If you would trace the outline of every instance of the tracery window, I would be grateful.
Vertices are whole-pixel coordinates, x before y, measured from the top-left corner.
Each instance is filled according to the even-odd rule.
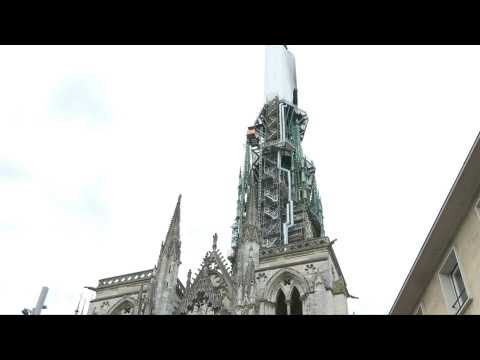
[[[124,301],[123,303],[116,307],[116,308],[112,313],[112,315],[133,315],[133,304],[129,301]]]
[[[290,311],[291,309],[290,313],[293,315],[302,315],[302,302],[300,298],[300,294],[297,288],[295,287],[294,287],[291,294]]]
[[[286,299],[282,289],[279,289],[277,293],[276,299],[275,314],[278,315],[287,315],[287,308]]]

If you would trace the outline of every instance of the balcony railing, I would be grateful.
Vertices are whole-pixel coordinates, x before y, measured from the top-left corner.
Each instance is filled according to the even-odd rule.
[[[112,277],[99,280],[98,288],[101,288],[123,284],[147,280],[151,278],[153,274],[153,269],[149,269],[151,270],[147,270],[128,274]]]
[[[458,314],[459,312],[462,308],[466,301],[467,301],[468,297],[466,293],[466,289],[464,289],[457,297],[455,301],[452,306],[453,309],[455,309],[455,314]]]
[[[312,240],[294,242],[286,245],[282,245],[269,248],[262,248],[260,251],[260,258],[265,258],[281,254],[292,253],[309,249],[325,246],[329,244],[329,240],[328,237],[321,237],[323,238],[310,239]]]
[[[279,215],[278,209],[270,209],[266,208],[265,210],[264,208],[264,213],[270,217],[270,218],[274,220],[278,219]]]
[[[265,197],[266,197],[272,201],[273,202],[277,202],[278,200],[278,194],[275,194],[274,192],[267,188],[264,192]]]

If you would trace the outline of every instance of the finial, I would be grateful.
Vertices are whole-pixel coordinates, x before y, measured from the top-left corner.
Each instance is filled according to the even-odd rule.
[[[215,250],[217,249],[217,244],[218,236],[216,232],[213,236],[213,242],[212,249]]]
[[[187,280],[186,287],[188,288],[190,286],[191,282],[191,278],[192,272],[190,268],[187,274]]]

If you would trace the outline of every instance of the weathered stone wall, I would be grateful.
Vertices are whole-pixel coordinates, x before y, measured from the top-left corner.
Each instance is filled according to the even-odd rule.
[[[142,283],[135,283],[133,284],[119,285],[112,287],[98,290],[95,299],[90,302],[88,313],[90,315],[94,314],[99,315],[103,315],[110,314],[120,304],[125,301],[129,301],[133,304],[132,314],[137,314],[138,308],[138,297]],[[143,282],[143,297],[146,298],[150,286],[148,281]]]
[[[171,259],[164,258],[166,259],[160,263],[155,293],[155,299],[154,314],[158,315],[173,314],[176,305],[178,301],[178,296],[176,295],[177,277],[179,264],[175,261],[166,261]]]
[[[279,255],[272,258],[261,261],[256,271],[256,289],[259,314],[274,314],[276,297],[280,288],[285,295],[288,305],[294,286],[299,291],[302,302],[302,314],[318,314],[331,315],[348,313],[346,294],[343,279],[339,278],[338,272],[327,247],[322,249],[314,249],[300,253]]]

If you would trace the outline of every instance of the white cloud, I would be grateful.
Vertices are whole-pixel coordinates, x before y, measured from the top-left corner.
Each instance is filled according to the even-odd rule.
[[[86,76],[79,76],[76,78],[67,79],[61,83],[52,96],[50,107],[50,116],[55,119],[66,121],[71,120],[76,120],[79,118],[83,118],[92,123],[110,121],[110,115],[106,107],[105,100],[100,91],[100,86]]]
[[[146,269],[154,265],[172,215],[178,194],[182,192],[182,262],[180,278],[184,281],[189,267],[194,273],[211,244],[214,231],[219,234],[219,248],[227,255],[235,209],[239,166],[243,163],[243,146],[246,127],[253,123],[263,104],[263,46],[123,46],[0,47],[0,169],[29,175],[20,179],[0,177],[0,271],[5,295],[0,300],[0,313],[19,313],[22,308],[33,306],[43,285],[50,286],[46,313],[73,313],[85,285],[95,286],[99,278]],[[361,298],[350,302],[350,310],[359,313],[386,313],[393,302],[477,134],[480,109],[476,106],[480,93],[479,47],[365,46],[288,47],[296,56],[300,106],[310,115],[303,152],[315,162],[328,236],[340,240],[334,245],[351,293]]]

